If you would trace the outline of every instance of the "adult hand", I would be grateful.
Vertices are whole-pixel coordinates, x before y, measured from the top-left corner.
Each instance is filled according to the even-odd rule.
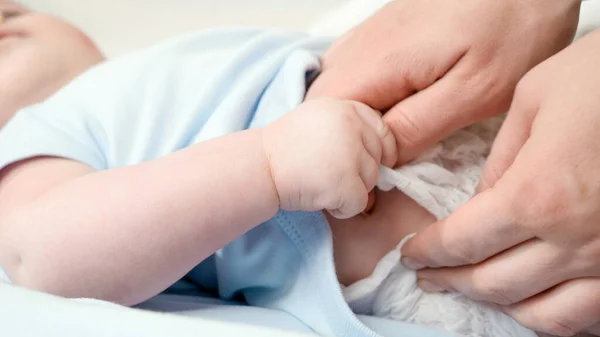
[[[404,246],[404,263],[416,269],[427,267],[418,273],[422,287],[427,290],[456,290],[474,299],[494,302],[505,306],[505,310],[524,326],[543,332],[566,336],[600,323],[600,35],[600,30],[588,35],[530,71],[518,84],[508,116],[497,137],[485,167],[479,194],[449,217],[422,231]]]
[[[398,163],[406,162],[456,129],[505,111],[509,105],[516,83],[526,72],[570,43],[575,32],[578,19],[580,0],[548,1],[544,0],[395,0],[336,42],[322,58],[322,73],[310,88],[307,97],[330,96],[361,101],[380,111],[387,111],[385,119],[393,130],[401,152]]]

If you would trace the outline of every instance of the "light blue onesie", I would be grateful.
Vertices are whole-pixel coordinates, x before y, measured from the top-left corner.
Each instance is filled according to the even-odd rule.
[[[149,161],[202,141],[233,132],[266,125],[302,103],[308,80],[319,68],[318,57],[330,42],[297,34],[246,29],[223,29],[186,36],[100,65],[85,73],[45,102],[22,110],[0,131],[0,169],[19,160],[39,155],[60,156],[82,162],[99,171]],[[326,221],[320,213],[292,212],[280,211],[276,216],[229,244],[193,269],[187,278],[203,288],[217,292],[221,298],[243,297],[251,305],[283,310],[291,314],[321,335],[350,337],[379,336],[354,315],[345,303],[336,278],[333,260],[331,235]],[[445,336],[432,330],[389,321],[384,324],[387,336]]]

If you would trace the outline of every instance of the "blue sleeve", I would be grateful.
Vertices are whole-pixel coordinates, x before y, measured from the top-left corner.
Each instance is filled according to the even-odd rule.
[[[19,112],[0,132],[0,169],[18,161],[39,156],[52,156],[66,158],[82,162],[99,170],[105,166],[103,155],[97,145],[94,135],[88,132],[93,126],[80,115],[71,116],[64,114],[58,114],[49,119],[45,118],[43,109],[33,106]]]
[[[97,66],[83,74],[46,101],[22,110],[0,131],[0,169],[19,160],[37,156],[59,156],[81,162],[99,170],[140,163],[160,157],[200,141],[244,129],[249,126],[262,95],[277,72],[296,51],[312,49],[313,41],[301,34],[251,29],[221,29],[186,36]]]
[[[335,270],[331,232],[324,216],[319,212],[293,212],[279,211],[275,217],[246,233],[216,253],[214,257],[214,262],[218,276],[218,290],[221,297],[234,298],[241,295],[251,305],[284,311],[294,316],[321,336],[370,337],[410,337],[414,336],[433,337],[449,337],[446,333],[427,327],[413,325],[381,318],[361,317],[355,316],[345,301],[338,282]],[[190,273],[192,278],[197,275]]]

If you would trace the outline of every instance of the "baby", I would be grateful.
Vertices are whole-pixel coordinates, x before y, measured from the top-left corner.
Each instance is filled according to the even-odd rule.
[[[10,116],[18,109],[37,102],[47,97],[90,66],[103,60],[103,56],[86,35],[71,25],[54,17],[29,11],[25,8],[9,1],[0,0],[0,66],[0,77],[3,83],[0,87],[0,128],[4,125]]]
[[[407,236],[448,213],[472,195],[478,173],[500,121],[493,120],[459,132],[414,163],[394,171],[388,168],[396,161],[396,142],[377,112],[360,103],[322,98],[303,102],[307,88],[318,73],[319,57],[331,42],[291,33],[255,30],[223,29],[184,37],[93,67],[46,100],[19,111],[0,132],[0,265],[14,284],[69,297],[91,297],[132,305],[148,299],[183,278],[224,298],[242,298],[250,304],[288,311],[323,336],[379,336],[349,311],[367,314],[436,327],[464,336],[527,336],[532,334],[501,313],[453,294],[423,294],[416,286],[414,273],[401,268],[397,246]],[[0,40],[0,58],[26,49],[26,39],[44,35],[32,22],[37,15],[21,10],[5,15],[0,32],[25,32]],[[378,184],[376,206],[367,214],[361,214],[367,205],[367,194]],[[32,69],[35,80],[51,78],[46,66]],[[34,96],[14,106],[25,105],[40,100]],[[398,325],[392,336],[403,336],[403,325]],[[435,335],[435,331],[424,329],[422,335]],[[18,63],[19,58],[0,62]]]

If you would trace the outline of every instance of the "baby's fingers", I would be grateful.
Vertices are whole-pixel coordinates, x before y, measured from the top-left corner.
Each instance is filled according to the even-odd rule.
[[[377,162],[389,167],[393,167],[397,159],[397,147],[395,138],[386,123],[384,123],[380,113],[364,104],[356,102],[352,102],[353,105],[358,115],[359,115],[366,127],[363,131],[363,138],[365,147],[372,157]]]
[[[364,151],[361,156],[359,167],[360,176],[366,188],[369,192],[367,196],[367,204],[363,210],[361,211],[362,213],[371,211],[374,205],[375,201],[375,195],[373,191],[377,183],[379,176],[379,163],[375,161],[367,151]]]
[[[361,155],[359,166],[359,173],[365,188],[367,192],[371,191],[376,185],[379,177],[379,163],[375,161],[367,151],[363,151]]]
[[[368,192],[361,178],[357,176],[351,181],[340,185],[347,188],[339,191],[341,196],[339,207],[335,209],[328,209],[327,211],[334,217],[340,219],[347,219],[361,213],[366,208],[368,201]]]

